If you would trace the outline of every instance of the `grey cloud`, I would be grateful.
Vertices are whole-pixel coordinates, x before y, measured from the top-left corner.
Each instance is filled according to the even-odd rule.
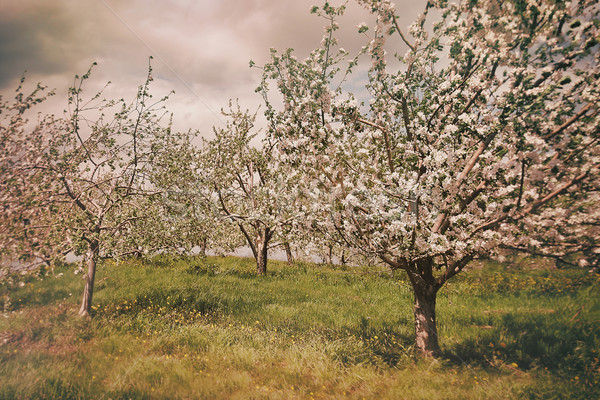
[[[14,89],[14,82],[25,70],[52,88],[70,81],[75,74],[84,72],[94,60],[100,64],[93,75],[95,81],[113,81],[120,94],[135,93],[135,89],[144,79],[148,56],[154,53],[153,69],[163,88],[175,89],[178,95],[173,97],[186,103],[172,108],[177,117],[178,108],[193,115],[193,91],[216,111],[231,98],[253,98],[261,71],[247,67],[251,59],[260,64],[268,61],[270,47],[282,50],[291,46],[299,58],[303,58],[320,43],[326,21],[308,13],[311,6],[323,2],[312,0],[28,0],[10,1],[0,0],[0,88]],[[372,22],[372,16],[351,1],[346,14],[340,22],[340,45],[350,51],[368,40],[356,33],[356,24],[363,21]],[[411,2],[402,11],[421,8],[420,2]]]
[[[68,54],[62,54],[62,45],[68,42],[71,33],[68,22],[55,6],[45,5],[25,13],[13,12],[0,12],[0,87],[22,74],[25,70],[38,74],[52,74],[60,72],[72,61]]]

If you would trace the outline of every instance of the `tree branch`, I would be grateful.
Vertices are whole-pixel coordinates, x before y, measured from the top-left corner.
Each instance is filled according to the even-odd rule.
[[[495,132],[489,134],[480,144],[475,152],[469,161],[465,166],[463,170],[457,179],[455,186],[459,188],[466,177],[476,164],[478,160],[481,155],[489,145],[497,133]],[[433,233],[438,233],[440,230],[448,214],[443,212],[440,212],[432,230]]]
[[[557,188],[552,192],[533,203],[517,216],[513,219],[520,219],[533,212],[543,205],[559,195],[574,185],[582,181],[587,177],[589,172],[584,172],[565,183]],[[469,239],[473,237],[477,233],[481,231],[493,228],[509,217],[509,213],[504,213],[503,215],[478,227],[469,235]]]
[[[548,140],[557,135],[567,128],[587,113],[587,111],[591,109],[593,105],[592,103],[588,103],[587,105],[583,107],[580,111],[564,123],[553,131],[545,135],[543,139]]]

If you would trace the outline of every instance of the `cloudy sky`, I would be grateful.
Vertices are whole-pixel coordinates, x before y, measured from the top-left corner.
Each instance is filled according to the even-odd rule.
[[[83,74],[93,62],[97,62],[87,94],[111,81],[109,96],[132,98],[138,85],[143,83],[147,69],[149,55],[153,56],[154,81],[152,91],[157,96],[176,90],[166,106],[174,113],[175,128],[182,130],[198,129],[209,134],[213,125],[220,125],[220,109],[225,106],[230,98],[239,98],[242,107],[254,109],[260,104],[260,97],[253,92],[260,80],[260,70],[248,68],[251,59],[259,65],[267,61],[271,47],[281,50],[291,47],[301,59],[320,44],[325,20],[309,13],[311,6],[322,4],[317,0],[0,0],[0,94],[8,100],[25,70],[29,83],[41,82],[57,90],[57,96],[44,107],[60,112],[66,105],[66,91],[76,74]],[[373,19],[365,10],[350,2],[347,13],[341,20],[340,45],[348,50],[356,49],[368,41],[366,37],[357,33],[356,24],[366,21],[371,27]],[[397,0],[397,9],[403,25],[409,24],[423,7],[425,0]],[[344,2],[333,0],[331,4],[338,5]]]

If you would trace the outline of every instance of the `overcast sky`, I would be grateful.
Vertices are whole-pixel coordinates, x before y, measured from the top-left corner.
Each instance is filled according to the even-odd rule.
[[[88,94],[108,81],[112,82],[110,96],[132,98],[146,75],[149,55],[153,56],[154,81],[151,91],[157,96],[176,90],[166,106],[174,113],[175,127],[180,130],[197,129],[209,135],[212,125],[221,125],[218,115],[230,98],[239,98],[242,107],[255,109],[262,101],[254,91],[260,80],[260,69],[249,69],[249,61],[254,59],[259,65],[267,61],[271,47],[281,50],[290,47],[295,49],[298,58],[302,59],[320,43],[325,21],[309,13],[311,6],[323,4],[317,0],[0,0],[0,93],[8,101],[24,71],[30,83],[40,82],[57,90],[57,96],[46,106],[61,111],[66,105],[66,91],[76,74],[83,74],[93,62],[97,62]],[[366,43],[367,38],[357,33],[356,24],[366,22],[372,27],[373,18],[363,9],[350,1],[346,15],[341,20],[340,45],[349,50]],[[410,23],[423,8],[425,0],[399,0],[395,3],[403,25]],[[331,4],[338,5],[344,2],[332,0]]]

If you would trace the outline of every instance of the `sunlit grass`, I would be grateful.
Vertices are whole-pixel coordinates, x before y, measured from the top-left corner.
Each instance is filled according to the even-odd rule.
[[[302,264],[270,263],[268,277],[256,277],[251,259],[219,258],[176,260],[165,258],[145,263],[135,260],[124,263],[104,262],[99,268],[92,321],[75,317],[83,282],[65,267],[42,279],[26,278],[24,286],[3,284],[2,291],[10,301],[0,323],[0,398],[328,398],[476,398],[599,398],[600,307],[598,277],[581,270],[524,270],[495,265],[469,271],[441,290],[438,299],[438,322],[444,356],[437,361],[419,361],[414,357],[411,289],[402,275],[354,273],[362,271]]]

